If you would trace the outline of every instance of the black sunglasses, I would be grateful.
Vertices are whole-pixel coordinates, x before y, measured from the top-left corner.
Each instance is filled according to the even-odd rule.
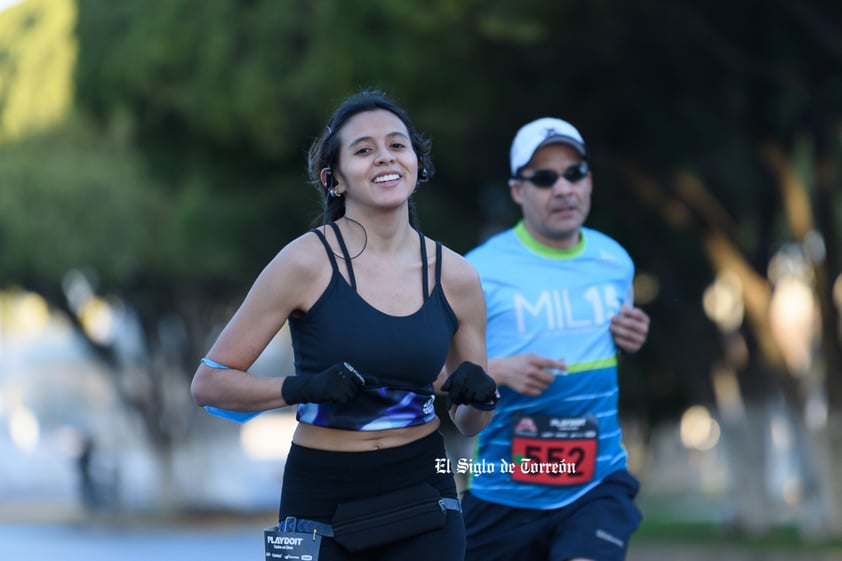
[[[559,177],[564,177],[569,183],[576,183],[582,180],[589,172],[589,167],[586,161],[567,167],[562,173],[547,169],[543,169],[535,170],[529,177],[517,175],[514,179],[530,182],[537,187],[543,188],[552,187],[557,181]]]

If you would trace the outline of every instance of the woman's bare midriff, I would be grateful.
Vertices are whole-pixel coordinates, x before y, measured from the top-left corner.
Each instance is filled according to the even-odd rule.
[[[358,431],[327,428],[303,423],[299,423],[296,428],[292,439],[295,444],[309,448],[332,451],[347,452],[359,452],[370,451],[401,446],[425,437],[439,429],[440,420],[436,417],[433,421],[420,425],[409,427],[376,431]]]

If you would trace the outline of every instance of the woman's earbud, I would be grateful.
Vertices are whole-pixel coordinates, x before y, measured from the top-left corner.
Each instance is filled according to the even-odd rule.
[[[329,166],[324,169],[323,174],[323,185],[326,189],[330,190],[335,184],[335,180],[333,175],[332,168]]]

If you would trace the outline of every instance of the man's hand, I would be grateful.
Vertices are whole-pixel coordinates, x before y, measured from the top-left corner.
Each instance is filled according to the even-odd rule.
[[[610,328],[616,345],[623,351],[627,353],[634,353],[638,351],[646,341],[648,334],[650,322],[649,316],[640,308],[623,305],[619,313],[612,318]]]
[[[521,394],[534,397],[540,395],[554,380],[556,375],[566,373],[567,367],[565,361],[545,358],[535,354],[529,353],[503,358],[489,360],[489,372],[498,383],[506,386]]]

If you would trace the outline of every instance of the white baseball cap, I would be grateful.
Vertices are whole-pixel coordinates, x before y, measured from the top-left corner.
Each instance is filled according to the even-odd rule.
[[[517,133],[512,144],[510,152],[510,161],[512,177],[516,176],[519,170],[528,164],[536,151],[541,147],[549,144],[560,143],[568,144],[577,150],[583,157],[587,158],[587,153],[584,141],[576,128],[566,121],[556,118],[544,117],[531,122],[523,126]]]

